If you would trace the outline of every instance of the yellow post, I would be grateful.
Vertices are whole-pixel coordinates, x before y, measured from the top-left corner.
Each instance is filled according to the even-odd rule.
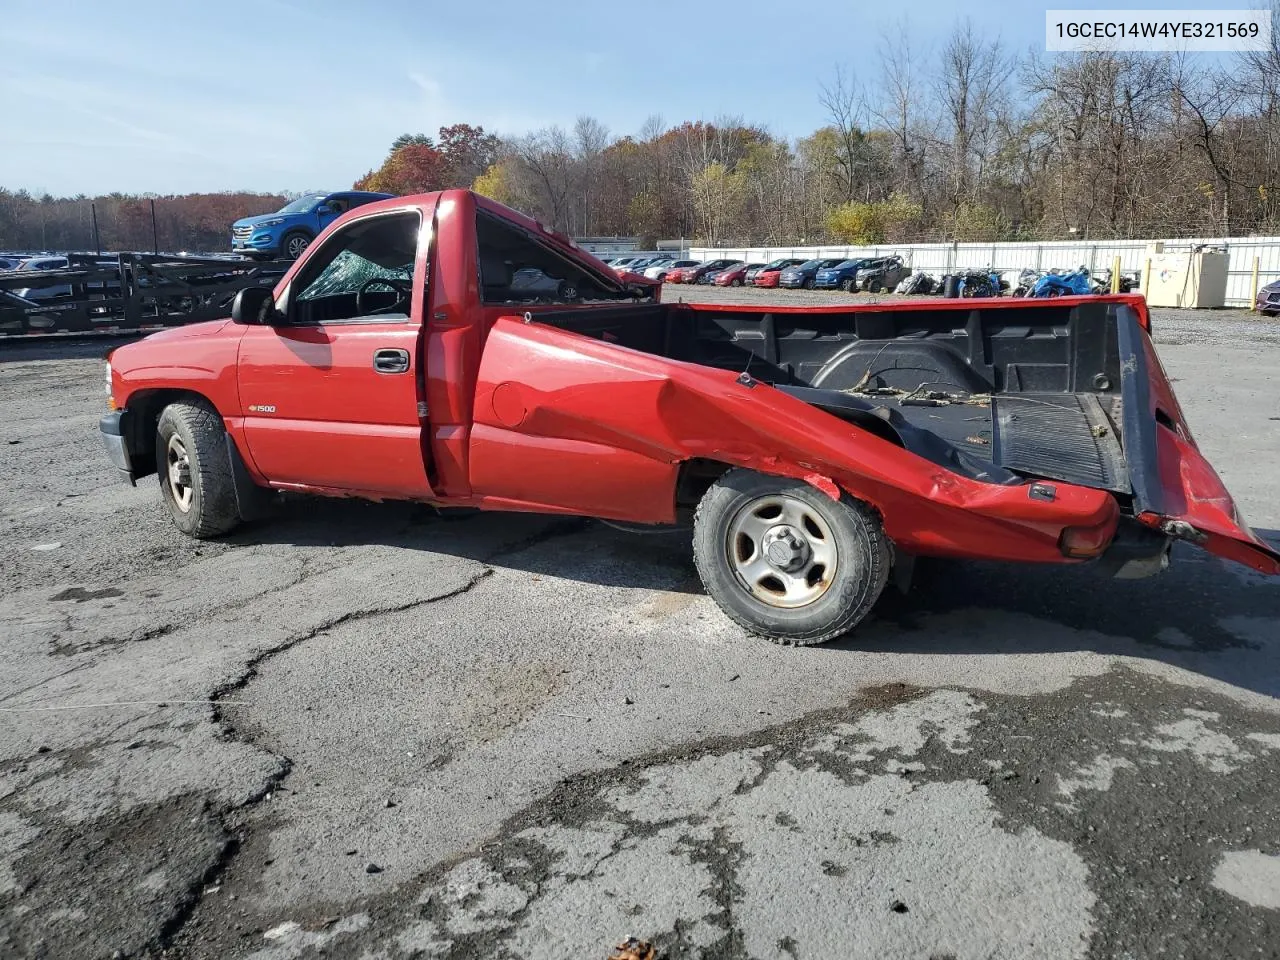
[[[1260,260],[1259,256],[1255,255],[1252,260],[1251,281],[1251,310],[1256,310],[1258,290]]]
[[[1149,283],[1152,263],[1152,259],[1148,257],[1145,262],[1143,273],[1141,280],[1141,288],[1144,298],[1149,295]]]
[[[1121,257],[1117,255],[1113,259],[1111,273],[1111,277],[1110,292],[1114,294],[1120,292],[1121,280]]]

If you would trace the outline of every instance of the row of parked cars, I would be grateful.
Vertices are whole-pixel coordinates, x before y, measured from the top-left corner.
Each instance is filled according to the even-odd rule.
[[[704,261],[684,260],[667,257],[631,257],[614,259],[609,265],[619,272],[641,273],[647,278],[664,282],[690,284],[712,284],[720,286],[753,286],[767,288],[839,289],[848,292],[865,291],[874,293],[893,290],[911,271],[898,256],[871,258],[779,258],[767,263],[728,259]]]

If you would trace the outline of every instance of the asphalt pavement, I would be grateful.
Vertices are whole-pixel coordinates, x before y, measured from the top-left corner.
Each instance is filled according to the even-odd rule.
[[[1180,545],[1169,573],[1147,581],[1109,581],[1088,570],[968,563],[928,564],[908,597],[889,596],[856,634],[817,649],[782,648],[743,634],[700,592],[685,533],[631,534],[585,519],[438,512],[424,506],[290,499],[276,517],[209,544],[182,538],[166,519],[153,478],[131,487],[114,476],[96,433],[104,403],[99,346],[0,347],[0,917],[0,957],[379,958],[424,957],[601,958],[629,936],[654,942],[661,957],[1276,957],[1280,940],[1280,584]],[[1156,312],[1156,342],[1197,439],[1258,532],[1280,530],[1280,326],[1237,312]],[[667,290],[667,299],[761,297],[756,291]]]

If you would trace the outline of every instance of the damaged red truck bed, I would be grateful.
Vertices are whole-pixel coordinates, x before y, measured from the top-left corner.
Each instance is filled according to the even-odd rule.
[[[730,617],[755,632],[787,643],[818,643],[850,630],[869,612],[893,567],[917,555],[1059,563],[1090,561],[1116,577],[1142,576],[1165,568],[1173,540],[1183,539],[1268,574],[1280,573],[1280,554],[1250,531],[1215,472],[1198,450],[1150,340],[1147,307],[1139,296],[919,301],[798,308],[662,304],[658,285],[610,269],[530,219],[466,190],[381,201],[350,212],[325,231],[275,288],[242,290],[230,319],[162,332],[112,352],[108,374],[112,410],[101,426],[112,461],[132,480],[155,472],[176,526],[195,537],[214,537],[263,512],[273,490],[599,517],[641,524],[692,523],[694,558],[707,590]]]

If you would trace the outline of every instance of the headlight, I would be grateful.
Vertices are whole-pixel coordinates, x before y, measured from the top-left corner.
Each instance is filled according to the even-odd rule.
[[[256,229],[277,226],[285,222],[284,218],[279,218],[261,222],[254,225],[254,229]]]
[[[112,369],[109,360],[105,362],[104,382],[108,409],[115,411],[116,407],[112,393]]]

